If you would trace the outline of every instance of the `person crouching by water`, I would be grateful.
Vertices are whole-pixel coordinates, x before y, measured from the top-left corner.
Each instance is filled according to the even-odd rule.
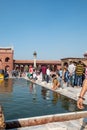
[[[58,80],[56,75],[54,73],[52,76],[52,84],[53,82],[52,90],[55,90],[60,87],[60,84]]]

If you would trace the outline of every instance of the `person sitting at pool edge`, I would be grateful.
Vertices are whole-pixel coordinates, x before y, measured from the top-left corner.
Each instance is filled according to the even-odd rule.
[[[55,90],[59,87],[60,87],[60,84],[58,80],[56,75],[54,73],[52,76],[52,82],[53,84],[52,89]]]

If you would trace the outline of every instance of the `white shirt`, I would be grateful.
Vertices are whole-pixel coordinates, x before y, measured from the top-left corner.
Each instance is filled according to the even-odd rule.
[[[75,68],[76,68],[74,64],[73,63],[69,65],[68,69],[69,73],[73,74],[75,72]]]
[[[46,71],[47,76],[48,75],[50,75],[50,70],[48,68]]]

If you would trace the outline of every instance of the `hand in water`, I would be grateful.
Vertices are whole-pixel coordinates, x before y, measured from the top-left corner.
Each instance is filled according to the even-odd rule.
[[[77,107],[80,109],[84,109],[83,100],[82,98],[79,98],[77,102]]]

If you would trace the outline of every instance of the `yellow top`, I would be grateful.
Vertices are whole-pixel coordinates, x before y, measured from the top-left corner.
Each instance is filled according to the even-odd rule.
[[[0,74],[0,79],[4,79],[4,74]]]

